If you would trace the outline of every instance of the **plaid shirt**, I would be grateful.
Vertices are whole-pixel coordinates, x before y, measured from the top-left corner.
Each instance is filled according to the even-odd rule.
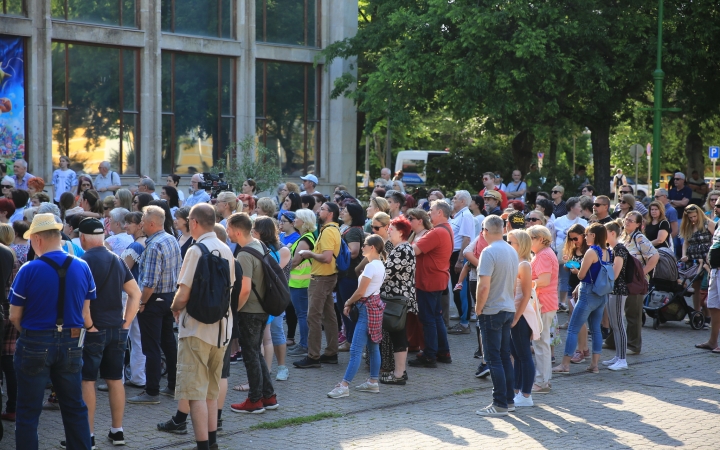
[[[140,278],[138,283],[141,290],[145,287],[153,288],[155,294],[172,293],[176,291],[177,281],[182,262],[179,245],[176,239],[171,235],[162,230],[160,230],[146,239],[146,247],[141,256],[139,267]]]
[[[382,330],[383,314],[386,305],[382,302],[379,294],[375,294],[368,297],[364,297],[359,300],[360,303],[364,303],[368,317],[368,332],[372,341],[375,343],[380,343],[382,339],[383,329]]]

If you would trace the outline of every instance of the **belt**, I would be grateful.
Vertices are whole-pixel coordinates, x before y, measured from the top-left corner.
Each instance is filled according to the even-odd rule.
[[[311,273],[311,278],[325,277],[329,277],[334,276],[339,274],[335,273],[334,274],[328,275],[312,275]]]
[[[81,332],[82,328],[63,328],[62,332],[56,329],[48,330],[37,330],[23,329],[20,336],[35,337],[60,336],[79,337]]]

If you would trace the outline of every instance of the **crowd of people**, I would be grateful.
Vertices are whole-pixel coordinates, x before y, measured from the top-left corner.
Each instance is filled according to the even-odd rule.
[[[318,179],[312,174],[281,184],[271,196],[260,196],[254,179],[245,180],[240,193],[224,191],[211,196],[200,173],[193,175],[187,196],[179,187],[181,177],[170,174],[157,195],[154,180],[142,176],[133,192],[122,186],[120,177],[103,161],[96,179],[70,171],[68,158],[60,157],[60,168],[53,173],[53,199],[44,192],[44,181],[27,173],[23,160],[15,162],[14,175],[1,178],[4,197],[0,199],[0,277],[4,282],[1,366],[7,400],[1,419],[15,422],[17,448],[38,449],[37,427],[41,410],[60,409],[65,430],[64,448],[95,448],[96,390],[108,391],[111,424],[107,436],[113,445],[124,445],[124,403],[157,405],[164,394],[178,401],[176,414],[156,426],[162,432],[185,434],[190,416],[198,450],[216,448],[228,391],[247,392],[245,400],[229,405],[232,412],[257,414],[280,407],[274,384],[288,380],[292,371],[339,363],[338,352],[350,352],[343,379],[328,386],[330,399],[348,397],[353,392],[379,393],[382,385],[409,385],[408,369],[425,370],[452,363],[449,335],[475,335],[479,364],[474,376],[492,379],[492,402],[476,412],[485,416],[504,416],[518,408],[534,406],[533,396],[552,392],[552,378],[588,360],[587,372],[628,370],[628,356],[642,353],[643,301],[647,292],[638,291],[634,279],[651,279],[664,252],[698,274],[690,287],[694,309],[704,313],[711,338],[696,346],[719,354],[720,290],[717,285],[720,251],[720,191],[687,188],[684,174],[676,172],[671,189],[658,189],[646,206],[620,178],[614,209],[609,196],[597,195],[586,178],[574,196],[558,184],[547,193],[517,169],[506,185],[498,173],[484,172],[481,192],[429,190],[423,195],[407,193],[401,179],[384,168],[368,200],[363,203],[340,185],[328,197],[317,190]],[[243,361],[247,381],[232,387],[227,384],[231,366]],[[354,381],[363,362],[370,368],[367,379]],[[602,348],[615,349],[615,357],[600,362]],[[570,320],[560,324],[559,311],[568,311]],[[568,329],[564,345],[557,330]],[[451,298],[458,313],[450,316]],[[139,390],[126,398],[125,388]]]

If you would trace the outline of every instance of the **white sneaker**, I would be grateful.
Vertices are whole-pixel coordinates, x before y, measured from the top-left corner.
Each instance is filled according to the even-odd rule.
[[[626,360],[620,359],[618,359],[616,363],[608,367],[609,370],[617,371],[624,370],[628,370],[628,366]]]
[[[532,396],[529,397],[525,397],[522,393],[518,393],[515,398],[515,406],[518,407],[530,407],[534,406],[534,403],[532,399]]]
[[[379,393],[379,384],[377,383],[371,383],[370,381],[366,381],[366,382],[358,386],[356,386],[356,390],[364,392],[377,393]]]
[[[278,370],[276,377],[276,380],[281,381],[285,381],[287,380],[289,375],[289,371],[287,367],[287,366],[282,365],[284,366],[278,366],[277,370]]]
[[[609,366],[613,365],[620,359],[616,356],[611,359],[606,361],[603,361],[602,363],[603,365],[608,366]]]
[[[330,398],[336,398],[349,397],[349,386],[344,386],[340,383],[335,386],[335,388],[326,395]]]

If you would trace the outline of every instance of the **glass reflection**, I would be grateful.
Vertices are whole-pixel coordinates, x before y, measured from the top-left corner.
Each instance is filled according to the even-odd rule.
[[[316,35],[317,9],[317,0],[256,0],[256,40],[264,42],[317,47]]]
[[[136,4],[137,0],[51,0],[51,15],[54,20],[64,20],[114,26],[132,27],[136,28]]]

